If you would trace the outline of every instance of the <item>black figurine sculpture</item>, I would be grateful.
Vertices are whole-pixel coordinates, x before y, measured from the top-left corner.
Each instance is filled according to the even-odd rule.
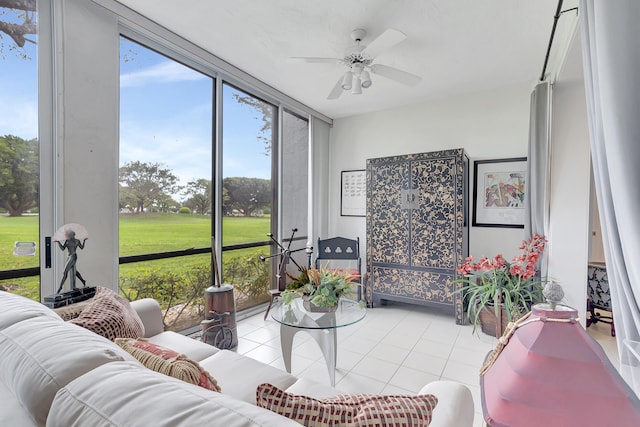
[[[70,288],[72,290],[76,289],[75,281],[76,277],[86,286],[86,281],[76,267],[77,257],[77,248],[84,249],[84,244],[88,238],[85,238],[81,241],[76,238],[73,230],[67,231],[67,238],[64,243],[64,244],[59,241],[57,242],[61,250],[67,249],[68,253],[67,261],[61,282],[57,292],[60,293],[69,274],[71,271]]]
[[[78,256],[77,251],[84,248],[85,243],[88,238],[88,234],[83,226],[76,224],[67,224],[59,229],[54,236],[54,240],[57,241],[58,245],[62,251],[67,250],[68,255],[64,271],[57,293],[59,294],[62,290],[65,282],[70,274],[70,290],[76,290],[76,276],[86,287],[86,281],[78,270],[76,265]]]
[[[77,269],[78,250],[84,249],[86,241],[89,235],[85,227],[79,224],[72,223],[64,225],[57,230],[52,237],[51,241],[58,243],[59,248],[63,251],[67,250],[67,258],[62,278],[58,289],[56,293],[44,297],[44,305],[53,309],[84,301],[93,297],[96,291],[96,286],[87,286],[87,282]],[[65,292],[61,292],[68,277],[70,280],[70,289]],[[82,287],[76,288],[76,277],[83,283]]]

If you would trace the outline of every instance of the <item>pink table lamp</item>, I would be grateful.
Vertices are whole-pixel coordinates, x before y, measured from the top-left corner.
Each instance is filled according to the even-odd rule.
[[[488,357],[480,377],[483,411],[485,420],[491,427],[618,426],[640,426],[640,401],[609,360],[599,344],[590,337],[577,321],[577,310],[558,304],[553,311],[550,304],[544,303],[535,305],[528,317],[520,320],[505,332],[498,347]]]

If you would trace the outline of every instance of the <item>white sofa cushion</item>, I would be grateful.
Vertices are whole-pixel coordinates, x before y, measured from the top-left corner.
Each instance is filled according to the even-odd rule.
[[[191,359],[199,362],[215,354],[220,351],[219,349],[196,339],[171,331],[166,331],[154,336],[147,338],[148,341],[159,346],[171,349],[185,355]]]
[[[221,350],[212,356],[200,362],[201,366],[206,370],[218,381],[223,393],[252,404],[256,405],[256,394],[257,386],[263,383],[270,383],[282,389],[286,389],[296,382],[297,378],[282,370],[266,364],[249,357],[243,356],[228,350]]]
[[[223,394],[210,391],[140,367],[134,364],[123,362],[116,362],[101,366],[75,380],[59,391],[54,400],[46,426],[53,427],[83,426],[100,427],[129,427],[218,426],[230,427],[261,426],[283,427],[300,425],[274,413]]]
[[[62,320],[54,311],[43,305],[37,302],[21,296],[9,293],[4,291],[0,291],[0,320],[0,330],[26,319],[37,317],[44,317],[52,319]]]
[[[71,381],[96,367],[109,362],[128,360],[140,365],[133,357],[106,339],[80,327],[58,320],[45,317],[36,317],[12,325],[0,332],[0,381],[12,392],[23,407],[30,412],[37,424],[44,425],[50,405],[57,391]]]
[[[0,426],[14,426],[25,427],[38,426],[38,425],[27,410],[22,406],[14,394],[2,383],[0,383],[0,402],[2,402],[0,406]]]
[[[131,305],[137,312],[144,325],[145,333],[144,337],[147,338],[160,334],[164,331],[163,316],[162,310],[159,304],[155,299],[149,298],[144,298],[139,300],[131,301]]]
[[[328,385],[318,383],[312,380],[304,378],[300,378],[293,384],[284,390],[289,393],[298,395],[302,395],[319,399],[334,397],[340,394],[344,394],[344,393]]]
[[[458,382],[443,380],[439,380],[427,384],[420,390],[419,394],[432,394],[439,398],[440,403],[434,408],[432,420],[429,427],[472,427],[474,419],[474,406],[472,394],[468,387]]]

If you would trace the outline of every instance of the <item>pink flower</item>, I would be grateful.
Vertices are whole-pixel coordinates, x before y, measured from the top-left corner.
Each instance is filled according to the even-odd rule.
[[[526,260],[527,255],[525,254],[520,254],[522,255],[518,255],[513,258],[513,262],[519,262],[517,263],[525,262]]]
[[[485,256],[483,256],[478,262],[475,267],[476,272],[477,271],[484,271],[491,270],[494,268],[491,261]]]
[[[527,240],[523,240],[519,248],[523,253],[514,256],[511,262],[507,262],[503,255],[499,253],[492,259],[485,256],[481,257],[477,263],[473,263],[474,257],[470,256],[466,258],[464,263],[457,268],[458,273],[466,275],[472,272],[479,272],[489,280],[528,281],[534,278],[537,274],[536,266],[539,262],[547,241],[544,236],[533,234],[531,238]]]
[[[467,275],[468,274],[472,271],[472,267],[469,262],[465,262],[465,263],[458,267],[457,270],[457,271],[463,275]]]
[[[524,274],[524,270],[521,265],[517,264],[515,264],[511,266],[509,270],[509,273],[514,276],[523,276]]]
[[[494,258],[493,264],[493,268],[498,269],[503,267],[506,265],[506,261],[502,254],[497,254]]]

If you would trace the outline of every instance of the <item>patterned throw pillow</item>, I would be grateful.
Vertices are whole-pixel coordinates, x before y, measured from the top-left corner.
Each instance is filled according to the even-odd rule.
[[[69,321],[70,322],[90,330],[112,341],[117,337],[132,338],[144,337],[144,326],[136,311],[131,306],[129,302],[109,288],[98,287],[94,296],[90,303],[84,308],[78,317]]]
[[[115,343],[137,359],[146,367],[152,370],[210,390],[220,392],[221,390],[214,378],[196,362],[174,351],[149,342],[144,339],[134,339],[116,338]]]
[[[428,426],[431,420],[432,412],[438,401],[434,395],[385,395],[363,394],[340,395],[332,398],[316,399],[309,397],[290,394],[270,384],[260,384],[257,389],[256,401],[258,406],[268,409],[306,426],[334,426],[367,427],[396,426],[409,427]]]
[[[52,309],[65,321],[68,321],[77,318],[87,306],[91,303],[92,299],[87,300],[56,308]]]

